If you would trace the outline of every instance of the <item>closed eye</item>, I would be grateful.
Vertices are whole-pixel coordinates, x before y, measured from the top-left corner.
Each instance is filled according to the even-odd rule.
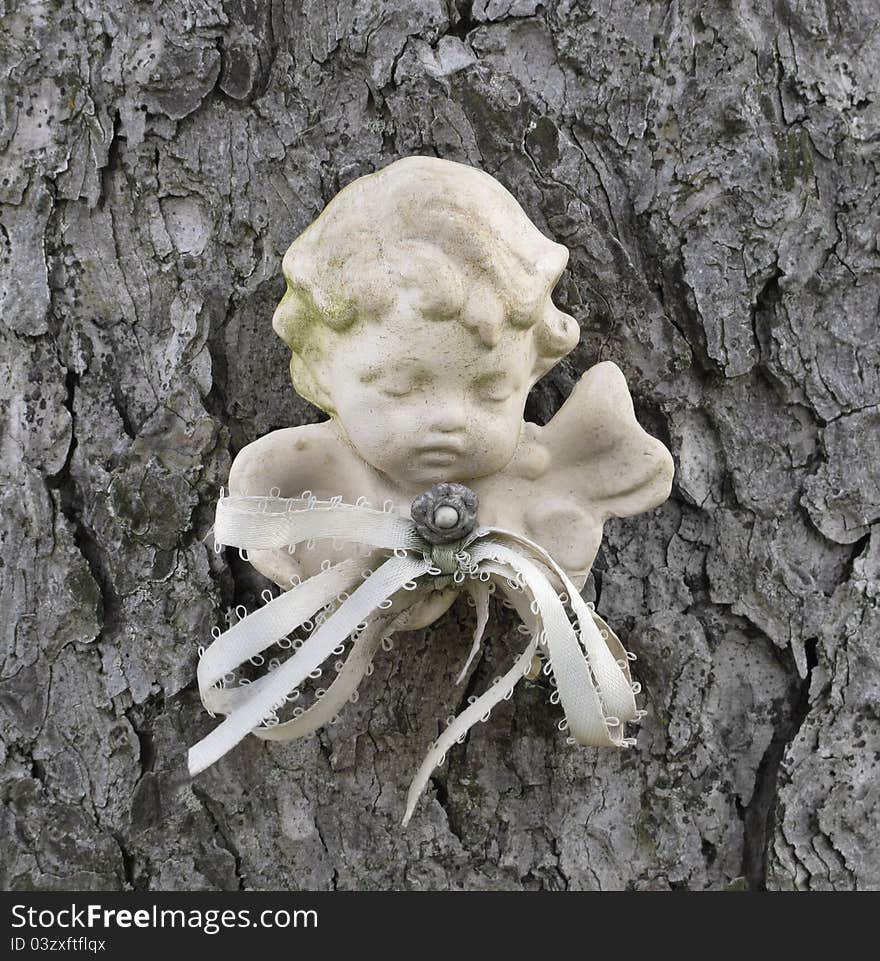
[[[380,391],[383,395],[391,397],[402,397],[412,392],[412,384],[388,384],[380,386]]]
[[[391,397],[401,397],[409,395],[416,391],[427,387],[427,379],[416,372],[409,372],[399,371],[394,374],[381,378],[375,385],[384,396]]]
[[[473,383],[474,388],[481,399],[488,402],[501,403],[511,398],[515,391],[515,385],[502,375],[490,374],[475,379]]]
[[[413,388],[413,378],[402,372],[388,376],[383,376],[383,371],[377,368],[371,368],[360,375],[360,383],[372,387],[384,396],[395,397],[401,397],[410,393]]]

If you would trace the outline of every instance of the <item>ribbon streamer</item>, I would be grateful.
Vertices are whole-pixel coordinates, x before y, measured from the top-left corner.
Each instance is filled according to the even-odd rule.
[[[193,777],[219,759],[250,733],[267,740],[285,741],[308,734],[331,722],[356,692],[381,643],[405,625],[409,608],[441,586],[456,585],[473,595],[478,623],[460,682],[478,651],[488,616],[488,600],[493,587],[500,589],[521,616],[530,640],[512,668],[450,723],[431,748],[411,783],[403,825],[407,824],[434,768],[442,764],[448,750],[501,701],[510,697],[518,680],[530,671],[536,653],[541,652],[554,679],[570,740],[583,745],[625,747],[635,742],[624,736],[624,722],[639,719],[628,662],[633,659],[606,625],[587,605],[567,575],[539,545],[512,531],[491,527],[479,527],[454,547],[432,545],[420,537],[411,521],[397,514],[303,495],[299,498],[226,495],[221,492],[215,516],[215,544],[248,549],[276,549],[329,538],[392,553],[366,578],[362,561],[324,562],[321,572],[284,592],[219,635],[201,657],[197,672],[201,699],[209,713],[226,715],[221,724],[189,750],[188,765]],[[308,710],[295,709],[293,718],[280,723],[276,712],[298,694],[298,687],[351,638],[352,648],[333,682]],[[225,680],[249,660],[260,664],[265,650],[311,623],[310,633],[289,658],[255,681],[228,688]],[[558,595],[549,576],[561,582],[564,594]],[[573,626],[563,600],[571,607]]]

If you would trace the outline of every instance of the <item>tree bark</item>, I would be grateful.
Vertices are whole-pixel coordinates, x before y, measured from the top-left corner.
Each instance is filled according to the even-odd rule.
[[[5,112],[0,140],[0,370],[3,543],[0,558],[0,886],[6,889],[357,889],[880,888],[878,665],[880,386],[878,335],[880,188],[880,36],[873,2],[584,3],[523,0],[376,2],[365,0],[7,3],[0,18]],[[589,365],[610,358],[626,372],[642,424],[671,447],[678,467],[673,498],[649,516],[611,522],[586,593],[639,659],[634,668],[649,712],[632,752],[567,747],[546,687],[526,684],[448,756],[406,832],[399,830],[408,780],[447,716],[505,666],[517,640],[513,620],[496,610],[484,654],[463,690],[452,683],[469,646],[470,610],[460,602],[433,628],[401,636],[336,726],[289,746],[249,740],[194,782],[185,775],[185,748],[210,728],[194,686],[197,651],[231,606],[254,607],[267,583],[232,552],[215,557],[208,534],[216,498],[238,449],[270,430],[320,419],[289,387],[286,348],[270,329],[284,249],[346,182],[408,154],[433,154],[481,167],[502,181],[546,233],[572,250],[556,301],[582,323],[582,344],[536,388],[527,413],[545,421]]]

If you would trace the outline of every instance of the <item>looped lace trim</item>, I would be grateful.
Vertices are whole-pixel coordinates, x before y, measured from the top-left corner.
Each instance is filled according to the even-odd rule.
[[[320,572],[276,597],[267,592],[262,607],[248,614],[242,607],[199,657],[198,678],[201,700],[211,715],[224,714],[224,721],[188,751],[189,770],[193,776],[211,765],[250,733],[267,740],[290,740],[334,722],[346,703],[356,702],[360,681],[370,674],[378,648],[391,649],[391,635],[404,626],[410,608],[439,587],[457,586],[469,593],[477,614],[471,649],[457,681],[463,681],[479,650],[489,614],[489,597],[497,589],[519,614],[528,643],[511,668],[448,724],[425,758],[411,783],[403,823],[409,820],[431,774],[454,744],[463,740],[474,724],[487,721],[495,705],[510,698],[519,679],[533,675],[533,663],[539,650],[545,659],[544,671],[556,685],[550,699],[564,710],[559,726],[569,742],[594,746],[629,747],[636,741],[624,736],[625,723],[641,719],[633,696],[641,690],[629,674],[630,654],[579,593],[563,570],[543,548],[519,534],[499,528],[477,528],[460,542],[438,546],[421,539],[412,522],[388,509],[374,510],[362,499],[352,506],[337,497],[323,502],[307,491],[300,498],[221,496],[213,529],[217,542],[243,550],[279,548],[331,538],[388,552],[388,558],[374,571],[363,570],[358,559],[322,565]],[[277,711],[298,698],[302,682],[322,677],[322,664],[342,653],[351,638],[348,656],[333,663],[333,677],[308,709],[296,705],[289,720],[282,722]],[[261,667],[266,649],[275,645],[288,655],[285,660],[270,658],[267,673],[252,682],[233,685],[236,669],[247,662]],[[289,635],[308,626],[309,637],[291,641]],[[550,573],[563,585],[560,595],[551,583]]]

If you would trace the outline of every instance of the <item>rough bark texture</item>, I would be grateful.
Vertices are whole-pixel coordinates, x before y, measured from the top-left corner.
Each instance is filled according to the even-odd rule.
[[[3,399],[0,718],[0,885],[5,888],[880,888],[878,601],[880,554],[878,299],[880,33],[872,0],[699,3],[393,0],[188,0],[6,3],[0,21],[4,121],[0,138],[0,395]],[[614,359],[628,376],[642,423],[671,447],[678,467],[673,499],[649,516],[609,524],[589,593],[632,650],[650,713],[630,753],[567,748],[543,685],[525,686],[449,756],[407,832],[398,829],[408,780],[446,716],[491,679],[518,639],[503,611],[493,621],[487,650],[464,691],[452,684],[469,642],[469,609],[460,603],[434,628],[400,638],[339,724],[298,744],[273,746],[251,739],[193,783],[184,775],[185,748],[210,727],[193,686],[197,649],[232,604],[254,605],[266,583],[235,556],[215,557],[205,536],[233,454],[266,431],[319,418],[289,387],[286,351],[269,326],[281,290],[280,254],[343,184],[402,155],[430,153],[482,166],[509,187],[538,225],[573,252],[557,301],[583,324],[582,345],[536,389],[529,414],[549,417],[582,371],[599,359]]]

